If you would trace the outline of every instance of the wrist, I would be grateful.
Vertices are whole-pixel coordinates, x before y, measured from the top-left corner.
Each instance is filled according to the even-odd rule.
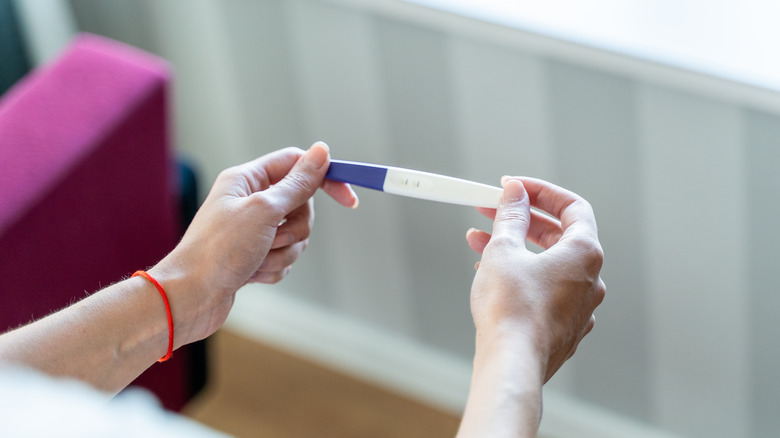
[[[159,359],[158,362],[163,362],[168,360],[172,355],[174,343],[174,325],[172,317],[172,312],[167,294],[163,286],[152,276],[148,272],[141,270],[134,272],[133,277],[142,277],[149,282],[153,284],[158,291],[164,305],[168,331],[168,345],[166,350],[166,354]]]
[[[476,349],[470,393],[458,436],[509,436],[530,437],[536,435],[542,412],[542,389],[547,360],[539,351],[532,338],[522,335],[522,331],[507,330],[495,331],[478,330],[476,340]]]
[[[174,350],[182,346],[200,339],[193,322],[199,321],[203,310],[200,297],[199,284],[178,260],[172,252],[159,263],[148,270],[149,274],[155,278],[165,289],[170,305],[174,328]]]
[[[485,327],[477,327],[475,358],[479,357],[506,356],[514,354],[518,354],[527,362],[534,365],[534,372],[537,368],[543,377],[548,364],[549,352],[548,343],[545,342],[540,330],[529,324],[525,324],[514,322],[502,322]]]

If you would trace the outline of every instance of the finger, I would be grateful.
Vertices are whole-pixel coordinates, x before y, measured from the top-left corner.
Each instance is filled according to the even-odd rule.
[[[296,236],[291,232],[286,232],[277,230],[277,232],[275,236],[270,249],[273,250],[293,245],[296,241]]]
[[[559,221],[545,214],[531,209],[531,224],[528,233],[527,239],[544,249],[548,249],[560,240],[563,232]]]
[[[518,247],[525,247],[525,242],[530,224],[530,209],[529,198],[521,180],[506,177],[502,181],[504,189],[494,222],[491,242],[498,241],[505,242],[509,242]]]
[[[277,283],[286,277],[291,271],[292,267],[290,265],[284,269],[280,271],[270,272],[258,272],[249,279],[248,283],[254,283],[273,284]]]
[[[301,157],[283,178],[262,193],[263,196],[267,196],[277,208],[284,212],[289,212],[302,205],[309,199],[322,184],[329,162],[329,149],[325,143],[317,142]]]
[[[527,177],[519,177],[527,191],[532,206],[548,213],[554,217],[560,219],[563,212],[567,206],[579,198],[579,196],[572,192],[549,182],[539,179]]]
[[[561,221],[561,227],[564,234],[571,233],[578,233],[597,239],[597,229],[595,217],[592,208],[588,202],[577,194],[545,181],[532,178],[522,177],[521,180],[526,189],[532,205],[550,214]]]
[[[360,203],[357,195],[349,184],[344,183],[331,180],[325,179],[322,185],[322,190],[337,202],[342,205],[349,208],[356,209]]]
[[[476,207],[477,211],[486,217],[491,220],[494,220],[496,215],[496,209],[480,207]]]
[[[308,245],[308,240],[304,240],[304,241],[282,248],[270,251],[262,263],[255,272],[257,273],[271,273],[280,271],[294,264],[305,250]]]
[[[274,151],[248,162],[227,170],[228,172],[233,171],[245,179],[247,184],[246,193],[242,193],[243,196],[247,196],[253,193],[265,190],[283,178],[293,167],[298,162],[305,152],[299,148],[293,147],[289,147],[280,150]]]
[[[313,200],[311,197],[306,203],[291,212],[285,219],[284,223],[278,227],[274,240],[271,246],[271,250],[294,244],[308,238],[313,227],[314,217]]]
[[[547,249],[558,242],[563,233],[559,221],[544,213],[531,209],[531,224],[528,232],[527,239],[542,248]],[[489,219],[494,220],[496,215],[496,209],[477,207],[477,211]]]
[[[470,248],[479,254],[482,254],[490,239],[491,235],[488,233],[472,228],[467,231],[466,238]]]
[[[541,247],[547,249],[557,243],[563,233],[560,222],[548,215],[535,210],[531,208],[531,225],[528,232],[528,240]],[[494,220],[496,215],[496,209],[477,207],[477,211],[489,219]]]

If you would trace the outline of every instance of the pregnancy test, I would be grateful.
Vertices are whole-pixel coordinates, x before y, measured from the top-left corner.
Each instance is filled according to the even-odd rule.
[[[356,162],[337,160],[332,160],[325,178],[398,195],[422,199],[462,205],[490,208],[497,208],[503,191],[501,188],[462,179],[431,173],[401,168]]]

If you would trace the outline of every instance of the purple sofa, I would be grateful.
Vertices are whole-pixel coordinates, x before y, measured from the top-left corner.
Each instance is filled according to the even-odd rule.
[[[53,312],[136,271],[153,265],[173,248],[181,234],[177,179],[169,145],[168,90],[170,72],[166,62],[141,51],[101,37],[80,34],[57,61],[26,76],[0,99],[0,331],[11,329]],[[194,356],[187,347],[177,350],[170,361],[154,365],[135,382],[153,391],[168,409],[179,410],[202,385],[202,363],[193,365]]]

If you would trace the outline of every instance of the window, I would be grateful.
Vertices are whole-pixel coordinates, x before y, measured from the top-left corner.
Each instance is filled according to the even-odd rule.
[[[403,0],[423,5],[594,47],[780,91],[780,55],[775,48],[780,42],[780,2],[769,0],[586,0]]]

